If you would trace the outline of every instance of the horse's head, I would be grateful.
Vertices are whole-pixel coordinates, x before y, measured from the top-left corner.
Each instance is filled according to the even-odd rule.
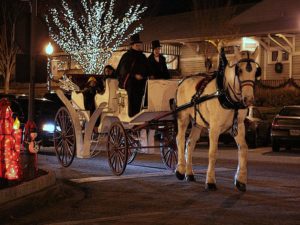
[[[253,52],[246,51],[238,52],[240,51],[235,51],[235,56],[237,60],[237,62],[235,65],[235,80],[237,80],[239,84],[239,87],[241,96],[241,100],[245,106],[253,105],[254,101],[254,88],[255,80],[260,76],[261,70],[259,66],[255,61],[258,55],[258,48]]]

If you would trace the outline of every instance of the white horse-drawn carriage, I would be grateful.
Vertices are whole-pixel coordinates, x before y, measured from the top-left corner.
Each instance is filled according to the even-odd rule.
[[[166,167],[174,170],[177,163],[177,147],[175,139],[177,126],[175,119],[170,111],[169,100],[175,97],[176,89],[178,85],[178,80],[147,80],[147,91],[140,112],[133,117],[128,117],[128,99],[126,91],[118,88],[118,81],[115,79],[105,79],[105,92],[102,94],[96,94],[95,101],[96,111],[92,114],[85,110],[83,96],[77,83],[79,76],[73,75],[61,79],[61,89],[55,90],[58,96],[65,105],[58,110],[55,119],[56,123],[54,135],[54,144],[58,159],[64,167],[70,166],[76,154],[80,158],[88,158],[94,156],[102,149],[107,149],[109,164],[114,174],[121,175],[125,170],[127,164],[132,162],[138,152],[147,149],[160,148],[162,160]],[[81,78],[88,79],[89,75],[80,75]],[[66,91],[71,93],[71,97],[67,98]],[[155,141],[154,136],[155,132],[159,138]]]
[[[189,77],[180,82],[176,80],[148,80],[147,85],[147,106],[141,106],[141,111],[133,117],[128,117],[128,101],[126,91],[118,89],[116,80],[107,79],[105,93],[101,96],[96,96],[97,109],[91,116],[84,110],[82,98],[75,93],[76,86],[66,78],[63,86],[73,90],[71,99],[66,98],[62,90],[58,90],[57,94],[65,104],[57,113],[54,139],[55,147],[59,160],[63,166],[69,166],[72,162],[76,151],[77,157],[88,157],[92,155],[90,151],[94,127],[98,118],[100,118],[100,124],[96,133],[105,140],[108,154],[109,164],[115,174],[120,175],[124,172],[126,165],[132,161],[139,150],[143,148],[151,148],[156,146],[145,146],[141,144],[142,138],[142,130],[146,129],[160,131],[161,137],[159,146],[161,150],[163,163],[169,168],[176,169],[176,177],[181,180],[185,178],[189,181],[195,181],[192,166],[192,154],[203,127],[209,128],[210,145],[209,150],[209,161],[206,179],[206,190],[216,190],[215,166],[219,134],[231,129],[239,150],[238,156],[239,160],[234,182],[239,191],[246,191],[247,175],[247,155],[248,149],[245,139],[245,129],[244,120],[246,116],[248,106],[254,103],[254,88],[256,79],[260,77],[261,71],[259,65],[255,60],[258,54],[257,50],[252,53],[248,51],[241,52],[235,51],[236,61],[232,64],[225,64],[223,70],[218,71],[214,76],[201,75]],[[186,131],[191,122],[193,125],[188,139],[186,139]],[[170,108],[169,101],[174,97],[176,105]],[[96,138],[98,144],[101,138]],[[177,132],[177,145],[175,140]]]

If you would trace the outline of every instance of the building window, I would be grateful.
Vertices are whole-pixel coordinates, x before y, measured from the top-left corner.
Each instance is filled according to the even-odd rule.
[[[277,62],[288,63],[290,59],[289,56],[289,52],[283,50],[279,50],[274,48],[272,49],[268,52],[268,63],[271,64],[275,64]]]
[[[289,53],[285,51],[282,51],[282,61],[288,61],[289,59]]]
[[[272,62],[274,62],[278,61],[278,51],[272,51]]]

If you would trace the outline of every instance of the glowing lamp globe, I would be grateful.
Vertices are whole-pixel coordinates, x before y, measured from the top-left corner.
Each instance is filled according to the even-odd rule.
[[[54,50],[52,44],[49,42],[45,49],[45,51],[47,55],[51,55],[52,54]]]

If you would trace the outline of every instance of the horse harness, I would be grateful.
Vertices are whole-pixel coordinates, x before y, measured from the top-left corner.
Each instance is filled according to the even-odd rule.
[[[205,88],[212,80],[216,78],[217,90],[214,94],[210,95],[212,98],[217,96],[222,108],[227,109],[234,110],[234,114],[233,123],[231,130],[231,135],[236,136],[238,132],[238,110],[247,108],[242,101],[234,101],[230,95],[229,90],[224,88],[225,69],[221,69],[215,72],[212,76],[208,76],[201,80],[196,86],[196,92],[191,101],[194,107],[194,124],[196,124],[197,114],[200,116],[201,120],[205,123],[208,128],[210,123],[207,122],[197,106],[204,100],[200,99],[205,96],[201,96]],[[246,80],[240,81],[239,75],[242,71],[239,64],[245,62],[247,63],[246,68],[246,72],[251,72],[253,68],[252,67],[251,63],[255,63],[257,65],[255,77],[257,80],[261,75],[261,67],[254,60],[249,57],[249,52],[247,52],[247,57],[240,60],[235,64],[229,67],[235,67],[235,75],[237,78],[240,85],[240,91],[244,86],[249,86],[254,87],[256,83],[252,80]],[[234,90],[230,88],[234,95],[236,96]]]

